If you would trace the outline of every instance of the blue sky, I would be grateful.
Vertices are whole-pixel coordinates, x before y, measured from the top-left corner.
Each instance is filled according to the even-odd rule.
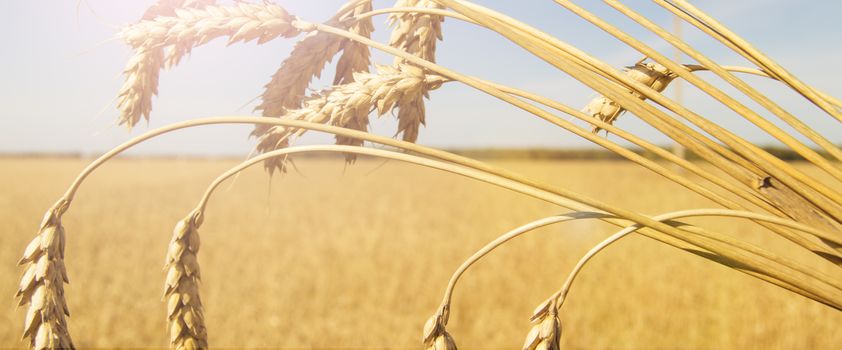
[[[238,44],[226,48],[221,40],[198,48],[178,66],[161,74],[159,97],[155,98],[151,122],[129,131],[117,125],[114,98],[122,83],[121,71],[131,52],[120,40],[112,40],[121,25],[135,21],[153,1],[121,1],[87,0],[77,13],[76,0],[41,1],[3,1],[0,14],[3,77],[0,81],[0,153],[33,152],[77,152],[95,155],[145,130],[181,120],[215,115],[252,114],[253,100],[288,53],[294,41],[279,39],[264,45]],[[810,84],[837,97],[842,96],[842,46],[838,16],[842,11],[842,2],[828,0],[811,2],[774,0],[718,1],[693,1]],[[419,143],[444,147],[592,147],[588,142],[477,91],[453,83],[433,92],[428,103],[427,128],[422,129]],[[444,25],[445,41],[439,45],[439,63],[459,71],[540,93],[578,108],[584,106],[595,93],[493,33],[450,19]],[[511,1],[475,1],[481,4],[508,13],[584,50],[617,67],[634,63],[640,55],[549,0]],[[135,154],[245,155],[255,143],[248,138],[249,126],[213,126],[172,134],[136,148]],[[835,142],[842,142],[842,126],[776,83],[757,78],[746,78]],[[685,84],[685,99],[691,108],[760,144],[776,144],[769,137]],[[577,2],[664,52],[672,55],[673,50],[652,35],[598,1]],[[306,20],[318,21],[328,18],[342,1],[276,0],[279,4]],[[744,60],[685,25],[685,38],[721,64],[748,65]],[[633,0],[626,3],[662,25],[670,28],[672,19],[667,13],[648,1]],[[618,125],[662,143],[667,141],[628,114],[620,119]],[[389,115],[373,122],[372,132],[392,136],[396,125]],[[384,17],[377,17],[375,38],[385,42],[389,32]],[[314,134],[304,138],[301,143],[330,142],[333,138]],[[378,63],[391,63],[389,56],[375,54]],[[377,7],[387,7],[393,1],[375,1]],[[327,78],[313,86],[327,87]]]

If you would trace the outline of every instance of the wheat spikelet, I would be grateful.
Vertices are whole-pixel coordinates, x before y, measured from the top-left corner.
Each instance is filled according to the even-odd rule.
[[[422,341],[426,350],[457,350],[457,346],[452,336],[445,330],[446,314],[439,312],[427,320],[424,327]]]
[[[676,78],[675,74],[662,65],[652,62],[648,63],[638,62],[634,66],[626,67],[624,73],[633,79],[641,83],[650,87],[656,91],[661,92]],[[625,111],[620,105],[604,96],[599,96],[588,103],[584,110],[585,113],[589,114],[593,117],[605,122],[611,124]],[[641,99],[645,99],[644,96],[634,91],[630,92]],[[603,129],[593,126],[592,132],[597,133]]]
[[[367,130],[369,114],[374,111],[382,115],[403,104],[405,99],[413,99],[426,91],[438,88],[446,79],[440,76],[425,74],[423,70],[415,66],[401,65],[398,67],[378,66],[378,74],[357,72],[353,82],[337,86],[313,95],[304,102],[301,108],[287,111],[283,118],[322,123],[365,131]],[[275,126],[260,137],[256,150],[266,152],[288,146],[291,137],[303,134],[304,130]],[[336,136],[336,143],[343,145],[362,145],[361,140],[340,136]],[[271,160],[266,163],[267,169],[271,171],[277,168],[283,171],[283,160]]]
[[[164,299],[167,304],[167,317],[169,329],[171,349],[207,349],[207,333],[204,321],[203,309],[199,293],[200,272],[197,257],[200,244],[198,229],[201,223],[200,215],[193,213],[176,225],[167,253],[165,268],[167,272],[164,293]]]
[[[75,349],[69,333],[66,317],[70,315],[64,296],[64,284],[69,282],[64,264],[65,233],[61,223],[61,216],[68,206],[67,201],[61,200],[47,212],[40,226],[39,234],[30,242],[18,264],[27,266],[16,294],[20,299],[19,306],[29,304],[24,325],[23,338],[28,338],[31,349]]]
[[[558,350],[561,331],[561,324],[557,313],[556,300],[553,298],[538,306],[533,314],[531,321],[533,325],[527,336],[523,346],[523,350]]]
[[[124,71],[126,81],[118,96],[118,108],[121,112],[120,123],[132,127],[142,118],[148,119],[151,108],[151,99],[157,92],[158,75],[161,68],[175,65],[194,48],[218,37],[229,36],[229,44],[241,41],[246,42],[257,39],[259,44],[280,37],[292,37],[300,32],[290,23],[296,19],[290,15],[281,7],[269,4],[251,4],[241,3],[235,6],[224,7],[216,6],[203,6],[206,2],[193,2],[193,6],[202,6],[202,8],[177,8],[161,5],[159,9],[147,11],[147,18],[122,30],[119,36],[128,44],[135,49],[135,53]],[[165,47],[171,47],[165,57],[163,51]]]
[[[368,72],[370,64],[370,51],[367,45],[351,40],[342,40],[342,54],[337,64],[336,72],[334,80],[334,85],[339,85],[353,81],[353,74],[357,72]],[[370,38],[374,28],[371,17],[357,21],[347,29],[351,32],[367,38]],[[354,7],[353,11],[342,17],[341,20],[351,19],[355,16],[372,10],[372,5],[371,1],[361,1]]]
[[[441,23],[444,21],[443,17],[423,14],[410,13],[390,14],[390,21],[394,28],[390,40],[390,45],[429,61],[435,62],[436,41],[442,39]],[[412,100],[403,100],[397,116],[399,121],[398,132],[405,141],[413,142],[417,140],[420,125],[425,124],[425,110],[423,98],[427,96],[427,90]],[[431,0],[398,0],[394,7],[414,7],[443,8]],[[403,64],[404,60],[396,57],[395,64]]]

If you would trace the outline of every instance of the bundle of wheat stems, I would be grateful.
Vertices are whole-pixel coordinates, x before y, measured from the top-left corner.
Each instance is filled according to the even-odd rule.
[[[221,6],[214,1],[160,0],[137,21],[118,34],[136,52],[125,68],[126,81],[119,93],[120,122],[131,127],[150,115],[160,70],[173,67],[196,47],[222,36],[232,43],[303,36],[264,88],[257,117],[242,116],[195,119],[147,132],[115,148],[89,165],[47,214],[37,236],[26,249],[20,264],[27,264],[18,293],[21,305],[29,304],[24,331],[32,348],[72,348],[63,283],[67,283],[63,250],[66,235],[60,221],[86,177],[98,167],[130,147],[164,133],[209,124],[254,124],[258,155],[229,170],[212,183],[196,208],[177,226],[167,254],[165,291],[172,348],[206,348],[208,344],[199,289],[199,231],[210,195],[221,182],[252,165],[262,163],[270,170],[283,169],[287,157],[296,153],[331,152],[395,159],[452,173],[518,192],[574,211],[567,214],[537,220],[506,233],[471,255],[453,274],[442,303],[423,329],[423,345],[429,349],[456,349],[455,339],[446,331],[453,290],[460,276],[474,263],[509,240],[543,226],[574,220],[601,220],[623,229],[591,249],[578,263],[562,286],[536,309],[523,349],[558,349],[561,332],[560,310],[575,278],[591,258],[612,243],[634,232],[731,268],[842,311],[842,281],[732,236],[676,220],[687,217],[714,216],[750,220],[823,259],[842,266],[842,196],[840,192],[842,151],[818,131],[811,128],[734,73],[756,74],[777,80],[833,118],[842,123],[842,102],[803,82],[714,19],[684,0],[652,0],[659,6],[710,36],[755,66],[751,67],[723,66],[618,0],[603,1],[695,60],[691,65],[677,62],[569,0],[554,0],[557,4],[613,36],[646,57],[621,71],[565,42],[506,15],[466,0],[398,0],[392,8],[374,9],[370,0],[351,0],[324,23],[309,22],[288,13],[280,4],[239,2]],[[425,97],[446,82],[460,82],[519,108],[605,148],[719,204],[721,208],[689,210],[649,216],[543,183],[486,163],[413,143],[425,121]],[[465,75],[435,63],[436,43],[442,39],[442,23],[446,17],[497,33],[600,94],[583,111],[530,92]],[[828,185],[662,94],[675,79],[683,79],[779,141],[836,181]],[[710,167],[685,160],[617,125],[619,116],[626,111],[686,148]],[[792,134],[702,78],[700,71],[712,72],[797,132]],[[370,114],[381,116],[396,111],[400,140],[367,133]],[[335,134],[337,145],[290,147],[293,140],[308,130]],[[340,53],[332,86],[308,94],[312,78],[321,76],[328,62]],[[387,15],[393,31],[388,44],[372,41],[373,16]],[[671,167],[644,157],[614,141],[594,134],[602,129],[675,165]],[[394,61],[370,72],[372,48],[395,56]],[[365,141],[397,148],[400,152],[361,147]],[[580,126],[550,111],[565,113],[586,123]],[[821,147],[820,151],[807,146],[801,138]]]

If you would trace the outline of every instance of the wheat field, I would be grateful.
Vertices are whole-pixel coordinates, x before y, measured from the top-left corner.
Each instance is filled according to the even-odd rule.
[[[211,347],[348,348],[418,348],[424,321],[436,310],[450,274],[474,251],[497,236],[525,222],[566,210],[497,188],[433,170],[366,158],[347,168],[339,158],[297,160],[299,170],[271,179],[256,166],[232,183],[226,183],[210,203],[201,234],[202,290]],[[631,236],[610,247],[587,266],[560,312],[563,348],[836,348],[842,341],[842,315],[826,306],[640,236]],[[173,226],[193,208],[207,183],[237,160],[180,160],[120,159],[101,169],[87,182],[63,220],[68,237],[66,261],[71,283],[67,287],[71,329],[78,347],[166,347],[165,304],[161,301],[164,257]],[[532,309],[558,288],[580,255],[615,229],[594,221],[575,221],[541,229],[504,246],[469,270],[456,289],[449,330],[463,349],[517,348],[523,343]],[[27,343],[20,341],[24,309],[16,309],[13,297],[20,272],[14,264],[37,229],[37,221],[87,161],[78,159],[2,158],[0,177],[0,296],[7,296],[0,309],[0,348],[23,348]],[[611,161],[499,161],[495,163],[552,184],[572,188],[607,201],[650,214],[687,208],[711,207],[710,203],[633,164]],[[763,245],[780,254],[796,258],[807,256],[797,248],[745,221],[690,220]],[[812,265],[839,278],[838,268]]]

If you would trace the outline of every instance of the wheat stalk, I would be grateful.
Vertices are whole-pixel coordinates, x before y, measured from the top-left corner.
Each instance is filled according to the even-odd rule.
[[[380,116],[396,107],[402,107],[407,100],[413,99],[426,91],[438,88],[446,79],[436,75],[425,74],[422,69],[408,65],[401,65],[397,67],[379,66],[377,74],[357,72],[353,82],[337,86],[309,97],[300,109],[291,110],[282,118],[328,124],[363,131],[367,130],[369,114],[374,110]],[[260,139],[256,149],[262,153],[288,146],[290,137],[302,135],[305,130],[276,126],[269,129]],[[342,145],[362,145],[362,140],[336,135],[336,143]],[[283,161],[274,159],[267,162],[266,166],[270,171],[276,169],[283,170]]]
[[[737,89],[751,98],[765,109],[771,112],[787,124],[816,144],[838,161],[842,161],[842,151],[839,147],[780,106],[772,100],[744,81],[739,79],[712,60],[653,22],[618,1],[612,0],[605,0],[607,4],[667,41]],[[812,149],[774,124],[726,94],[710,89],[714,93],[710,94],[771,135],[779,139],[785,144],[842,182],[842,171]],[[706,86],[695,81],[696,77],[691,75],[690,83],[700,87]],[[839,112],[831,107],[825,111],[839,116]],[[690,74],[687,70],[675,74]],[[820,99],[814,102],[825,102]]]
[[[29,304],[25,319],[23,337],[28,338],[31,349],[75,349],[72,341],[65,316],[71,316],[64,295],[64,284],[69,282],[64,264],[65,232],[61,222],[61,217],[70,203],[62,199],[57,202],[46,214],[40,226],[39,233],[28,245],[18,265],[28,264],[16,294],[20,299],[19,306]]]
[[[836,222],[830,222],[842,217],[838,203],[842,203],[842,195],[765,151],[716,124],[707,120],[649,88],[622,75],[611,75],[616,80],[623,81],[623,85],[632,86],[652,100],[685,118],[726,144],[729,148],[724,147],[708,137],[697,132],[654,107],[629,94],[624,88],[608,82],[585,70],[594,67],[583,67],[581,61],[599,67],[606,67],[604,63],[582,54],[579,50],[535,29],[492,11],[463,1],[437,0],[491,29],[499,32],[533,53],[579,80],[616,101],[624,100],[623,106],[682,143],[687,142],[687,133],[705,145],[699,151],[720,153],[725,159],[714,153],[705,159],[759,192],[775,205],[802,220],[833,230],[838,230]],[[685,74],[686,68],[678,66],[655,51],[565,0],[564,5],[589,21],[603,28],[646,55],[651,57],[686,80],[695,79],[692,75]],[[809,156],[826,170],[833,171],[827,165],[827,161],[812,157],[816,153],[802,148],[800,153]],[[521,107],[543,118],[546,113],[523,106]],[[757,186],[758,177],[772,182],[767,186]],[[605,70],[600,68],[602,73],[610,74],[613,69],[609,67]],[[776,131],[771,130],[777,137],[789,138]],[[516,104],[505,97],[496,96],[505,101]],[[823,218],[822,211],[830,215]],[[708,93],[717,93],[713,88]],[[743,114],[748,111],[738,108]],[[574,55],[579,61],[573,60]]]
[[[638,138],[614,128],[610,125],[595,119],[586,117],[584,114],[534,94],[525,94],[521,91],[503,86],[486,82],[480,80],[480,82],[500,90],[534,100],[565,112],[583,120],[589,121],[595,125],[610,129],[615,133],[643,147],[669,159],[722,186],[750,201],[771,212],[778,212],[776,208],[771,207],[766,202],[755,198],[756,194],[749,193],[743,189],[736,189],[712,175],[702,172],[691,164],[653,145],[643,142]],[[697,185],[695,182],[650,161],[618,145],[601,138],[594,137],[590,134],[581,131],[571,124],[559,118],[551,118],[538,114],[543,118],[572,132],[607,148],[635,162],[684,186],[731,209],[743,209],[739,205]],[[833,261],[839,255],[826,246],[802,239],[795,235],[788,233],[777,228],[772,227],[776,232],[823,257]],[[706,149],[690,148],[703,154]],[[386,13],[394,10],[388,9],[373,12]],[[464,79],[460,79],[457,75],[456,79],[468,83]],[[628,95],[628,89],[623,91]]]
[[[175,227],[173,236],[170,242],[166,258],[165,268],[167,272],[164,293],[164,299],[167,304],[167,317],[169,328],[171,349],[207,349],[207,333],[204,321],[204,312],[199,292],[200,272],[197,256],[200,245],[200,239],[197,228],[201,225],[201,217],[192,212],[188,217],[180,221]]]
[[[791,290],[790,282],[782,282],[792,277],[782,271],[774,272],[776,268],[762,260],[756,260],[752,255],[761,251],[742,242],[713,232],[693,232],[702,234],[698,237],[688,236],[686,232],[666,224],[655,221],[648,217],[577,195],[561,190],[581,201],[584,205],[601,210],[607,210],[645,225],[655,231],[644,231],[644,234],[663,242],[697,254],[706,255],[691,246],[695,246],[722,256],[714,260],[740,270],[756,277]],[[370,46],[397,56],[452,79],[458,80],[536,115],[548,120],[556,119],[541,109],[505,94],[481,81],[458,73],[404,52],[328,25],[300,22],[299,25],[305,28],[329,32],[362,42]],[[452,0],[436,0],[442,2],[447,2],[449,6],[458,7],[460,11],[479,21],[485,20]],[[756,266],[750,270],[742,270],[744,268],[729,262],[743,261]],[[770,255],[762,258],[780,262],[778,257]],[[759,270],[773,272],[775,277],[761,273],[755,273]],[[737,143],[738,146],[751,148],[751,144]],[[581,210],[581,206],[575,204],[570,208]],[[646,97],[661,96],[658,92]],[[815,291],[826,296],[827,291]],[[808,297],[816,299],[813,295],[806,293]],[[800,281],[791,285],[801,285]],[[652,90],[644,86],[643,90]],[[633,84],[642,85],[632,80]]]
[[[290,23],[296,19],[278,5],[240,3],[235,6],[205,6],[201,8],[175,8],[171,16],[157,15],[150,19],[145,19],[122,30],[119,35],[125,42],[135,49],[135,53],[124,71],[126,81],[118,96],[118,107],[121,113],[119,123],[132,127],[142,118],[148,119],[151,108],[151,98],[157,93],[158,75],[163,66],[172,66],[176,64],[195,47],[202,45],[215,38],[229,36],[229,44],[241,41],[246,42],[257,39],[260,44],[278,37],[292,37],[300,32]],[[166,47],[171,47],[165,58],[162,50]]]
[[[842,122],[842,110],[836,109],[842,105],[839,100],[826,95],[806,84],[736,34],[707,14],[683,0],[652,0],[657,4],[663,7],[725,45],[757,65],[770,74],[773,78],[781,81],[822,109],[838,121]]]
[[[615,214],[601,219],[616,225],[627,225],[629,221],[643,223],[647,226],[655,226],[657,232],[648,227],[641,228],[641,232],[650,237],[718,262],[826,304],[839,308],[838,298],[817,283],[827,281],[819,276],[817,281],[803,278],[799,268],[790,271],[792,263],[716,234],[702,231],[693,231],[691,236],[684,236],[686,231],[676,230],[668,225],[651,225],[653,220],[628,211],[598,202],[570,191],[547,186],[477,161],[414,144],[351,130],[291,120],[273,120],[251,117],[224,117],[187,121],[154,130],[130,140],[105,154],[89,165],[77,178],[63,197],[68,204],[84,180],[94,170],[116,155],[132,146],[156,136],[179,129],[201,125],[227,123],[270,124],[324,131],[372,141],[401,148],[458,164],[457,166],[394,153],[395,159],[410,159],[415,163],[449,171],[510,189],[559,205],[577,210],[591,210],[587,208],[602,208]],[[360,149],[354,151],[372,155],[385,156],[391,153],[375,150]],[[265,157],[276,156],[294,149],[287,149],[275,154],[265,154],[249,161],[261,161]],[[724,260],[705,251],[709,250],[723,253]],[[699,242],[701,250],[681,241]],[[744,255],[740,251],[762,254],[755,257]],[[678,241],[662,233],[681,237]],[[706,240],[693,239],[695,235]],[[758,258],[769,260],[764,262]],[[775,264],[783,264],[779,268]]]

